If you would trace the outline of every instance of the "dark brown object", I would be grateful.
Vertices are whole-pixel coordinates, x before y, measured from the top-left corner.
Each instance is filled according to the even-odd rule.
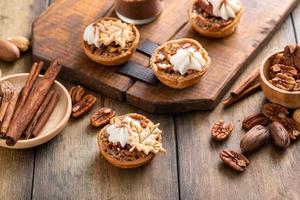
[[[298,45],[289,45],[285,47],[283,57],[283,63],[290,66],[293,66],[299,70],[300,70],[300,46]]]
[[[251,1],[243,1],[243,6],[248,14],[238,28],[240,33],[232,35],[229,40],[220,40],[216,42],[212,40],[204,40],[195,32],[191,31],[191,26],[187,23],[187,11],[191,5],[191,0],[168,1],[163,12],[163,17],[159,17],[155,22],[149,25],[138,27],[141,34],[141,42],[147,39],[160,45],[172,38],[181,38],[186,37],[200,40],[208,51],[210,56],[214,63],[210,66],[209,71],[196,86],[179,91],[170,89],[162,85],[154,86],[117,73],[115,67],[109,68],[94,63],[82,55],[82,50],[79,45],[83,30],[87,25],[105,15],[111,13],[114,1],[71,0],[69,1],[57,1],[34,22],[32,35],[33,47],[32,51],[34,60],[41,59],[49,62],[53,57],[62,59],[64,66],[61,75],[64,79],[75,81],[84,85],[107,96],[127,103],[148,111],[156,113],[171,113],[213,109],[219,102],[229,87],[246,67],[248,62],[258,54],[280,25],[298,3],[294,0],[286,0],[283,7],[281,0],[270,0],[260,1],[255,4]],[[137,51],[131,60],[144,66],[149,66],[149,57]],[[62,33],[58,40],[57,35],[48,33],[55,33],[58,29]],[[266,16],[262,18],[256,17],[262,15]],[[255,12],[247,12],[250,10],[255,10]],[[50,55],[48,49],[52,50]],[[70,24],[77,24],[71,27]]]
[[[273,63],[272,61],[272,65],[281,64],[283,63],[283,53],[278,53],[274,58]]]
[[[110,108],[104,107],[102,108],[101,108],[93,114],[90,120],[90,124],[94,127],[100,127],[106,125],[110,120],[110,119],[114,117],[116,113]]]
[[[249,130],[253,128],[253,127],[258,125],[267,126],[270,122],[270,120],[261,113],[256,114],[252,115],[251,115],[247,117],[242,121],[242,125],[244,129]]]
[[[37,137],[40,132],[46,124],[48,120],[55,108],[59,99],[59,95],[56,93],[55,92],[51,99],[49,103],[44,111],[41,115],[33,130],[31,134],[31,137]]]
[[[73,105],[77,103],[82,99],[85,94],[85,90],[82,86],[78,85],[76,86],[75,86],[71,88],[69,93],[70,93],[71,98],[72,102]]]
[[[286,118],[286,117],[289,113],[288,109],[280,105],[271,103],[268,103],[263,105],[262,112],[264,115],[265,116],[272,121],[280,121],[284,118]]]
[[[206,0],[198,0],[197,3],[199,6],[201,8],[208,14],[211,16],[213,16],[213,8],[211,4]]]
[[[264,144],[265,144],[269,137],[269,130],[265,127],[260,125],[256,125],[258,126],[255,126],[246,133],[242,138],[240,143],[240,147],[242,151],[242,152],[246,153],[251,152],[257,149]]]
[[[6,134],[9,127],[14,113],[18,98],[18,94],[17,91],[14,90],[12,94],[11,100],[10,100],[6,111],[5,116],[1,125],[1,133],[0,131],[1,137],[5,137]]]
[[[50,91],[45,98],[43,102],[36,113],[35,114],[33,118],[30,122],[26,129],[25,128],[24,134],[26,139],[29,139],[32,135],[33,130],[35,129],[36,125],[38,122],[40,118],[45,111],[50,101],[53,97],[55,93],[54,91]]]
[[[290,144],[290,137],[287,131],[281,123],[277,122],[273,122],[270,126],[270,136],[272,141],[274,145],[282,149],[286,149]]]
[[[221,159],[225,164],[234,169],[241,172],[245,170],[246,168],[250,163],[248,159],[243,155],[231,150],[222,150],[224,151],[220,152],[220,155],[219,155]]]
[[[83,115],[89,111],[94,105],[96,102],[96,97],[92,95],[85,95],[83,98],[83,99],[73,106],[72,111],[72,117],[77,118]]]
[[[11,42],[7,41],[9,40],[0,39],[0,60],[8,62],[13,62],[20,58],[20,50],[18,49],[16,45]]]
[[[43,62],[38,62],[40,63],[35,62],[32,66],[28,77],[24,86],[21,90],[19,97],[18,103],[15,111],[13,117],[12,122],[16,118],[24,105],[37,79],[44,64]]]
[[[228,138],[230,134],[233,130],[234,126],[231,122],[227,124],[226,125],[224,120],[221,120],[217,122],[213,125],[211,132],[213,140],[214,139],[220,141],[222,141]]]
[[[49,67],[45,74],[34,86],[24,105],[18,115],[12,122],[9,128],[6,138],[6,144],[10,146],[14,145],[21,136],[23,132],[24,131],[39,108],[47,94],[53,84],[54,81],[59,73],[60,72],[61,66],[56,60],[54,60]]]

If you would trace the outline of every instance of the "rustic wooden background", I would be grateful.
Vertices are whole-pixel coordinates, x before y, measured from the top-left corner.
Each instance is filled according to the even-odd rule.
[[[259,110],[261,105],[265,100],[262,91],[225,110],[220,104],[213,112],[198,112],[176,115],[150,115],[127,105],[96,94],[98,98],[97,106],[93,110],[103,105],[112,107],[120,114],[131,112],[137,112],[148,115],[153,121],[161,123],[164,133],[163,137],[165,146],[168,151],[167,155],[160,155],[155,158],[150,165],[132,170],[122,170],[111,166],[99,156],[95,136],[98,130],[89,127],[89,114],[79,120],[71,120],[65,130],[57,137],[48,143],[29,150],[11,150],[0,148],[0,199],[122,199],[238,199],[289,199],[296,200],[300,199],[300,145],[299,141],[295,143],[285,152],[278,151],[269,145],[249,156],[251,163],[247,171],[241,174],[233,171],[222,164],[218,157],[218,152],[224,148],[239,149],[239,141],[243,133],[240,129],[240,122],[245,116]],[[0,38],[15,35],[24,35],[29,37],[31,33],[31,22],[50,4],[49,0],[0,0]],[[243,74],[237,83],[242,80],[253,69],[258,66],[266,55],[283,48],[286,44],[298,42],[300,35],[300,6],[298,6],[278,32]],[[210,129],[213,122],[221,118],[235,123],[236,128],[228,141],[221,143],[212,142],[210,136]],[[0,62],[0,67],[4,76],[21,72],[28,72],[31,62],[31,53],[27,52],[20,60],[12,64]],[[62,81],[69,89],[72,85],[66,82]]]

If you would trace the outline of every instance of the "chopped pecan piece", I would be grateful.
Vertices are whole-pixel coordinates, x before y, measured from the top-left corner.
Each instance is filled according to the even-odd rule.
[[[95,96],[91,95],[85,95],[82,99],[82,100],[75,104],[72,109],[72,116],[75,118],[77,118],[81,116],[87,112],[93,107],[97,100]]]
[[[298,72],[296,68],[294,67],[281,64],[276,64],[270,67],[270,77],[272,78],[277,77],[275,76],[279,73],[285,74],[289,76],[294,77],[296,76]]]
[[[283,63],[290,66],[293,66],[299,70],[300,70],[300,46],[298,45],[289,45],[285,47],[283,57]]]
[[[213,16],[213,8],[211,4],[211,3],[206,0],[198,0],[197,5],[202,9],[208,14],[212,16]]]
[[[280,121],[284,118],[286,118],[289,113],[288,109],[280,105],[271,103],[266,103],[268,104],[264,104],[262,110],[263,115],[267,117],[269,120],[274,121]]]
[[[257,114],[251,115],[247,117],[242,121],[242,125],[244,129],[249,130],[258,125],[267,126],[270,122],[270,120],[265,116],[261,113]]]
[[[90,120],[90,124],[94,127],[100,127],[105,125],[109,122],[112,117],[114,117],[116,113],[111,109],[106,107],[102,107],[104,108],[101,108],[93,114]]]
[[[220,155],[219,155],[221,159],[225,164],[234,169],[241,172],[245,170],[246,168],[250,163],[248,159],[243,155],[231,150],[222,150],[224,151],[220,152]]]
[[[280,89],[287,90],[285,91],[289,91],[293,90],[294,86],[295,86],[296,82],[294,78],[286,74],[280,73],[278,73],[271,81],[270,79],[270,83],[276,87]]]
[[[71,98],[72,102],[73,105],[80,101],[83,97],[85,93],[85,89],[82,86],[78,85],[73,87],[72,87],[69,93],[70,93]]]
[[[283,53],[280,53],[276,54],[276,55],[273,60],[272,65],[278,64],[282,64],[283,60]]]
[[[221,120],[217,122],[213,125],[211,132],[213,139],[220,141],[222,141],[228,138],[228,137],[233,130],[234,126],[233,123],[231,123],[225,124],[225,121],[223,120]]]

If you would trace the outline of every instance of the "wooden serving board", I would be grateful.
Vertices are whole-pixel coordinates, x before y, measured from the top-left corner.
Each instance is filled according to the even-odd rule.
[[[159,113],[171,113],[213,109],[221,99],[230,86],[247,65],[276,31],[288,15],[299,2],[299,0],[276,0],[251,1],[247,0],[242,0],[245,11],[238,29],[233,35],[224,39],[210,39],[202,37],[196,33],[188,22],[188,10],[193,0],[165,0],[165,8],[161,16],[153,23],[138,27],[141,34],[141,45],[146,39],[156,44],[161,44],[171,39],[187,37],[196,39],[204,46],[212,60],[211,66],[198,84],[183,90],[177,90],[169,88],[160,83],[156,85],[147,83],[120,72],[117,67],[105,67],[91,61],[85,56],[81,47],[82,34],[86,26],[102,16],[113,15],[113,0],[58,0],[49,7],[33,24],[33,60],[43,60],[48,62],[55,58],[61,62],[64,67],[61,73],[62,78],[82,84],[112,98],[120,100],[150,112]],[[134,54],[130,62],[146,68],[149,67],[149,55],[139,51]]]

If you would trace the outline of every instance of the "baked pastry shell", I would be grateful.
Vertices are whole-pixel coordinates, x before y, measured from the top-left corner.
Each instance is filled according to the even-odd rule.
[[[228,36],[234,33],[236,30],[240,22],[242,14],[243,14],[244,10],[242,6],[241,4],[241,8],[234,19],[233,22],[226,26],[221,29],[222,30],[217,31],[213,31],[206,29],[202,27],[197,24],[197,19],[193,18],[193,8],[194,4],[198,1],[194,1],[193,5],[189,10],[189,14],[190,22],[195,30],[201,35],[206,37],[213,38],[223,38]]]
[[[150,60],[151,67],[154,73],[159,80],[164,84],[172,88],[177,89],[183,89],[191,86],[197,83],[205,73],[211,62],[211,60],[206,51],[202,46],[200,43],[195,40],[186,38],[181,39],[173,40],[172,40],[165,43],[157,48],[154,52]],[[187,76],[183,76],[179,74],[169,74],[162,71],[158,69],[157,65],[155,63],[156,60],[155,55],[164,47],[168,44],[173,43],[182,43],[184,42],[193,44],[201,49],[201,53],[206,62],[206,64],[201,71],[191,74]]]
[[[101,135],[106,133],[106,130],[110,124],[109,124],[105,126],[105,127],[101,129],[97,136],[97,142],[101,155],[110,163],[115,166],[120,168],[127,169],[136,168],[147,164],[151,162],[153,160],[152,159],[157,155],[151,152],[145,157],[144,158],[142,157],[133,161],[121,161],[115,158],[110,154],[104,150],[104,144],[103,144],[101,139]],[[148,119],[144,116],[139,114],[134,113],[126,114],[126,116],[132,117],[135,118],[137,117],[141,119]],[[121,116],[117,116],[111,119],[112,122],[115,118],[117,118]]]
[[[139,42],[140,38],[140,34],[136,26],[131,24],[132,25],[128,25],[131,26],[135,35],[135,39],[134,39],[131,47],[125,52],[117,56],[110,57],[106,57],[98,55],[93,54],[86,46],[87,45],[82,36],[82,47],[86,55],[93,61],[103,65],[109,66],[113,66],[120,65],[127,62],[135,52]],[[119,19],[111,17],[102,17],[104,18],[100,18],[98,21],[106,20],[111,20],[115,21],[119,20]]]

